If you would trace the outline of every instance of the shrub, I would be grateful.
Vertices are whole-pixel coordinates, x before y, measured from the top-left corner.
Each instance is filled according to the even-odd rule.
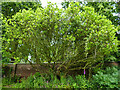
[[[117,67],[111,67],[113,68],[108,67],[104,70],[98,71],[99,72],[95,75],[93,75],[93,81],[92,81],[95,86],[96,88],[96,86],[102,88],[118,88],[118,71]]]
[[[76,82],[80,88],[91,88],[92,86],[93,85],[89,82],[90,81],[86,79],[85,76],[81,75],[77,75],[79,76],[76,76]]]
[[[33,88],[33,83],[34,79],[32,75],[32,73],[27,79],[23,78],[21,81],[23,82],[19,83],[19,82],[12,86],[12,87],[17,88]]]
[[[103,57],[108,54],[112,51],[117,51],[117,46],[118,44],[117,39],[115,36],[115,32],[119,29],[112,25],[112,22],[105,17],[94,12],[94,9],[90,7],[83,7],[83,11],[81,12],[79,3],[75,2],[75,3],[71,2],[69,7],[67,9],[63,10],[64,9],[59,9],[58,6],[51,3],[48,4],[46,8],[38,8],[34,11],[31,9],[27,10],[23,10],[17,13],[10,19],[4,19],[3,22],[3,29],[5,32],[2,39],[3,44],[2,49],[3,54],[2,56],[7,58],[9,59],[13,58],[16,62],[20,62],[22,59],[32,64],[32,62],[30,61],[36,62],[36,63],[41,65],[44,61],[48,62],[48,69],[49,67],[52,72],[55,72],[55,68],[51,68],[49,64],[53,61],[55,66],[56,62],[60,62],[63,63],[56,69],[60,71],[61,67],[65,67],[64,68],[66,74],[69,70],[72,70],[90,68],[94,65],[97,66],[96,63],[99,62],[103,61]],[[28,60],[28,55],[31,55],[31,60]]]
[[[20,78],[19,76],[14,76],[14,77],[10,75],[11,76],[2,78],[2,86],[12,85],[18,82],[19,84]]]
[[[60,81],[58,78],[57,80],[57,77],[52,74],[51,75],[49,80],[48,82],[47,74],[46,75],[46,76],[42,74],[36,73],[36,74],[32,76],[32,75],[25,80],[24,78],[21,83],[18,83],[11,87],[16,88],[87,88],[92,87],[90,82],[83,76],[79,75],[75,77],[70,76],[64,77],[63,75],[59,76],[61,77]]]

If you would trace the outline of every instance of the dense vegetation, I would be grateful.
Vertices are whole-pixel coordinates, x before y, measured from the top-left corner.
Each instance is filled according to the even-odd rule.
[[[13,59],[15,64],[21,62],[21,61],[30,63],[32,66],[32,62],[36,62],[38,65],[42,65],[43,62],[47,62],[49,70],[47,75],[51,78],[48,78],[42,74],[35,75],[28,77],[27,82],[23,79],[21,84],[17,83],[13,88],[41,88],[63,88],[61,87],[68,88],[92,88],[97,86],[101,88],[105,87],[108,88],[119,88],[117,79],[118,73],[115,72],[119,69],[113,68],[107,68],[106,71],[99,71],[98,74],[94,75],[91,72],[91,70],[99,69],[105,61],[109,61],[111,60],[115,61],[119,61],[119,59],[115,59],[119,56],[118,47],[118,40],[116,34],[119,29],[119,17],[114,17],[111,13],[115,11],[111,5],[116,3],[88,3],[82,6],[81,6],[79,2],[63,2],[64,9],[59,9],[57,5],[50,3],[44,8],[41,7],[41,4],[35,3],[3,3],[3,6],[7,8],[6,5],[15,5],[19,8],[11,7],[10,10],[6,11],[2,9],[3,14],[2,15],[3,24],[2,26],[3,30],[2,41],[3,64],[8,63]],[[68,72],[74,70],[80,70],[83,69],[85,75],[85,70],[89,68],[89,78],[93,75],[92,79],[87,80],[85,76],[79,75],[75,77],[68,76]],[[60,79],[58,80],[56,77],[59,72]],[[31,56],[31,60],[28,59],[29,54]],[[55,63],[51,68],[51,62]],[[58,64],[59,62],[59,67],[54,67]],[[6,82],[7,78],[5,78],[3,82]],[[10,12],[11,9],[16,12]],[[37,69],[38,73],[41,70]],[[113,70],[114,73],[110,72]],[[106,11],[106,13],[102,12]],[[111,58],[112,55],[112,60]]]
[[[50,75],[43,73],[45,74],[41,74],[38,72],[33,75],[30,75],[27,79],[23,78],[21,81],[17,76],[17,82],[15,85],[14,80],[16,79],[10,78],[4,78],[3,80],[3,84],[6,85],[11,85],[12,88],[79,88],[83,89],[87,88],[94,89],[104,88],[108,89],[112,88],[117,89],[120,87],[118,83],[118,68],[116,67],[111,67],[113,68],[107,67],[106,69],[101,71],[102,70],[97,71],[97,74],[95,75],[93,75],[93,79],[87,80],[89,79],[86,79],[85,75],[78,75],[74,77],[69,75],[68,74],[65,78],[63,73],[62,72],[60,76],[61,78],[59,79],[51,73]]]
[[[105,15],[107,19],[111,20],[112,22],[112,24],[116,25],[114,26],[119,26],[120,22],[120,17],[113,14],[118,14],[120,11],[120,2],[79,2],[79,5],[81,5],[81,11],[83,11],[82,7],[83,8],[85,6],[89,6],[94,8],[95,12],[99,13],[101,15]],[[112,52],[106,56],[105,57],[104,59],[108,61],[119,61],[120,60],[119,56],[120,58],[120,49],[118,49],[118,52]],[[69,7],[69,3],[72,1],[64,1],[66,2],[62,2],[63,8],[65,8],[65,9]],[[120,33],[119,35],[116,31],[116,36],[118,39],[119,41],[120,39]],[[118,47],[120,47],[119,44]],[[119,29],[120,31],[120,26]]]

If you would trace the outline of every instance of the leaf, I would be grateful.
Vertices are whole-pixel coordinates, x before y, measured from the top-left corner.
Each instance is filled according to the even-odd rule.
[[[19,44],[22,44],[22,40],[19,40]]]

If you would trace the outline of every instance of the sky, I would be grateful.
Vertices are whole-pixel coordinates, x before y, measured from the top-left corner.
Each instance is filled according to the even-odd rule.
[[[47,6],[47,2],[49,2],[56,3],[60,9],[61,8],[62,8],[61,2],[65,1],[63,0],[40,0],[42,4],[43,7]],[[117,16],[118,14],[113,13],[114,16]],[[79,1],[83,1],[85,0],[81,0]],[[67,0],[67,1],[68,1],[69,0]]]
[[[56,3],[60,9],[61,8],[62,8],[61,2],[65,1],[63,0],[40,0],[42,4],[43,7],[47,6],[47,2],[49,2]]]

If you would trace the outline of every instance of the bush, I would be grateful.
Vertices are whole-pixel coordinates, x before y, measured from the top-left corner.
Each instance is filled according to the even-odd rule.
[[[9,75],[11,76],[2,78],[2,86],[5,86],[15,84],[15,83],[20,81],[20,77],[18,76],[12,77],[14,76]]]
[[[21,83],[18,83],[11,87],[16,88],[87,88],[91,87],[91,86],[90,82],[84,77],[85,76],[79,75],[75,77],[69,76],[65,77],[62,75],[60,76],[60,80],[55,76],[52,74],[48,77],[50,78],[46,77],[49,75],[45,74],[36,73],[36,75],[35,73],[32,77],[32,75],[25,80],[24,78]]]
[[[102,61],[104,56],[108,54],[113,51],[117,51],[117,47],[118,43],[116,36],[115,38],[115,32],[119,29],[114,26],[111,21],[106,18],[106,16],[99,15],[99,14],[94,12],[94,8],[88,7],[83,7],[83,11],[80,10],[81,6],[76,1],[75,3],[71,2],[69,7],[67,9],[63,10],[64,9],[59,9],[57,5],[52,5],[54,4],[50,3],[44,8],[38,8],[34,11],[31,9],[27,10],[23,10],[17,13],[10,19],[4,19],[3,22],[3,29],[5,32],[2,36],[2,43],[3,41],[2,47],[2,51],[3,55],[2,56],[7,58],[10,60],[11,58],[15,59],[16,62],[20,62],[22,59],[23,61],[33,63],[28,60],[28,55],[31,55],[31,61],[38,63],[36,64],[41,64],[46,61],[47,63],[48,61],[48,66],[51,70],[51,71],[55,72],[55,68],[50,68],[50,62],[54,62],[55,65],[57,61],[62,63],[59,68],[58,70],[60,71],[60,67],[64,67],[66,73],[70,70],[82,69],[86,68],[90,68],[94,65],[98,65],[96,63]]]
[[[93,75],[93,80],[92,83],[94,84],[95,88],[96,86],[100,88],[118,88],[118,71],[117,67],[111,67],[113,68],[107,67],[106,70],[97,71],[99,72],[95,75]]]
[[[90,81],[86,79],[85,76],[79,75],[77,76],[76,77],[76,82],[80,88],[91,88],[92,86],[93,85],[89,82]]]
[[[118,81],[118,68],[116,67],[111,67],[113,68],[108,67],[104,70],[99,70],[96,75],[93,75],[93,78],[89,80],[86,79],[84,75],[78,75],[74,77],[67,75],[69,76],[64,77],[64,74],[61,74],[60,77],[60,81],[56,76],[51,73],[50,75],[46,74],[43,74],[37,73],[32,76],[32,75],[25,80],[24,78],[22,81],[22,83],[18,83],[13,86],[13,88],[117,88],[115,89],[119,88]]]

